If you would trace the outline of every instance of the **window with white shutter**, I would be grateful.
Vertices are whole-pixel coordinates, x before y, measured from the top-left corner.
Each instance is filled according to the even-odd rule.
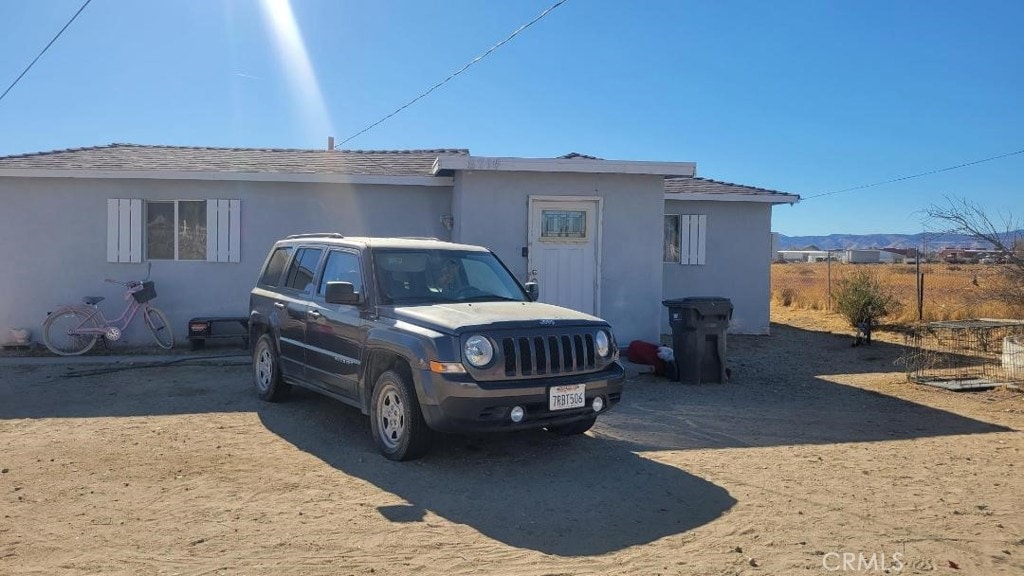
[[[144,201],[140,199],[108,199],[108,262],[140,262],[144,260],[201,260],[217,262],[240,262],[240,200],[195,200]]]
[[[677,263],[685,265],[704,265],[706,261],[706,239],[707,215],[666,215],[664,236],[663,261],[667,263]]]

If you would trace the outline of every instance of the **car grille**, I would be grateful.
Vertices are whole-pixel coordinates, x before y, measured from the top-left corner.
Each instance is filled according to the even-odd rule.
[[[502,337],[500,341],[504,359],[505,377],[516,378],[547,375],[563,375],[590,372],[596,370],[596,359],[593,334],[576,334],[552,334],[541,336],[514,336]]]

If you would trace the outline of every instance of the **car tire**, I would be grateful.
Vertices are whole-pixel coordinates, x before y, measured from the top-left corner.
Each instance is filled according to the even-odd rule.
[[[263,400],[271,402],[278,402],[284,399],[290,390],[291,386],[283,381],[280,370],[279,358],[272,338],[270,334],[263,334],[257,342],[253,354],[253,380],[258,396]]]
[[[581,420],[567,424],[547,427],[547,431],[560,436],[571,436],[583,434],[589,430],[596,423],[596,416]]]
[[[375,443],[380,451],[386,458],[397,461],[413,460],[421,457],[429,450],[432,433],[424,420],[414,388],[408,378],[392,369],[381,374],[374,386],[370,409],[371,428]]]

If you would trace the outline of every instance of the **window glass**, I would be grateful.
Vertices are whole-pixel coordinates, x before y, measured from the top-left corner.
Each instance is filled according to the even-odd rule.
[[[147,202],[146,207],[146,253],[149,259],[175,259],[175,245],[174,236],[175,230],[174,215],[175,209],[174,202]]]
[[[333,281],[349,282],[353,285],[355,293],[362,293],[362,283],[358,257],[352,253],[340,251],[331,251],[328,255],[318,290],[320,296],[325,295],[328,282]]]
[[[378,249],[374,251],[374,261],[377,271],[378,289],[384,302],[394,304],[416,304],[462,302],[499,301],[503,300],[524,301],[525,296],[515,279],[492,253],[471,251],[443,250]]]
[[[664,237],[663,262],[670,263],[676,263],[680,262],[680,219],[679,215],[666,215],[664,218]]]
[[[541,238],[563,238],[586,239],[586,211],[572,210],[542,210],[542,223]]]
[[[279,282],[292,250],[291,247],[283,247],[275,250],[269,261],[265,270],[259,281],[259,285],[273,286],[277,286]]]
[[[206,201],[178,201],[178,260],[207,260],[207,212]]]
[[[503,287],[502,280],[497,275],[495,270],[483,262],[472,259],[464,259],[462,262],[468,284],[477,288],[491,293],[498,294],[502,293]]]
[[[316,268],[323,250],[319,248],[305,248],[299,250],[296,256],[293,260],[288,274],[287,287],[306,292],[310,291],[315,273]]]

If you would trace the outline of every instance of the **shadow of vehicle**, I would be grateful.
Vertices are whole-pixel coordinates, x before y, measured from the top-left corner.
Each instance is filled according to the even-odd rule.
[[[438,436],[433,451],[422,460],[403,463],[390,462],[379,455],[369,434],[365,418],[355,410],[300,391],[288,403],[260,409],[259,418],[271,432],[342,472],[365,480],[405,500],[407,504],[378,507],[378,512],[388,520],[399,523],[428,521],[428,512],[465,525],[508,545],[561,556],[601,555],[691,530],[716,520],[737,503],[726,490],[682,470],[636,455],[625,443],[586,436],[560,438],[542,431],[478,436]]]

